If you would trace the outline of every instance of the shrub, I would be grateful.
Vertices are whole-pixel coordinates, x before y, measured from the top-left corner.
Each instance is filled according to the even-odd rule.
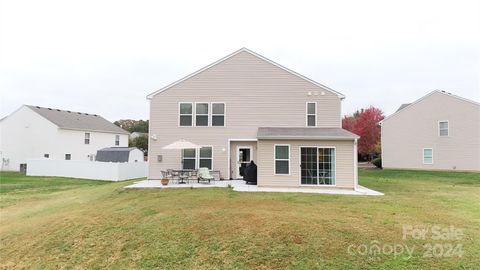
[[[382,161],[381,157],[377,157],[379,158],[376,158],[372,160],[372,164],[376,166],[378,168],[382,168]]]

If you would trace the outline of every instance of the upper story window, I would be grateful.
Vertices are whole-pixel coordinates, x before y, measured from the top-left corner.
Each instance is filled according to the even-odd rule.
[[[207,103],[196,103],[195,106],[196,106],[195,115],[195,125],[198,126],[208,126],[209,104]]]
[[[433,164],[433,149],[431,148],[424,148],[423,151],[423,164]]]
[[[115,135],[115,145],[118,146],[120,145],[120,135]]]
[[[84,144],[89,144],[90,142],[90,133],[85,133],[84,142]]]
[[[315,127],[317,124],[316,118],[317,112],[317,103],[315,102],[307,102],[306,114],[306,118],[307,126],[311,127]]]
[[[212,121],[211,119],[212,126],[225,126],[225,103],[212,103]]]
[[[447,121],[439,121],[439,136],[444,137],[448,137],[449,135],[449,122]]]
[[[274,164],[275,169],[274,169],[276,175],[281,174],[289,175],[290,151],[290,145],[275,145],[275,166]]]
[[[191,103],[180,103],[179,106],[179,126],[192,126],[193,124],[193,104]]]
[[[65,154],[65,160],[71,160],[71,154]]]
[[[183,102],[179,104],[179,126],[225,126],[225,114],[226,108],[225,103],[221,102],[212,102],[211,104],[207,102]]]

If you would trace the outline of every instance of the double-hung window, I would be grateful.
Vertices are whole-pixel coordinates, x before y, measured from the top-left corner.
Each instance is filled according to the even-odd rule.
[[[290,158],[290,145],[275,145],[275,154],[274,152],[275,158],[275,174],[278,175],[283,175],[281,174],[288,175],[290,172],[289,168]]]
[[[198,126],[208,126],[209,110],[209,104],[207,103],[196,103],[195,106],[196,106],[195,115],[195,125]]]
[[[205,147],[201,147],[199,150],[199,160],[198,165],[199,163],[199,168],[206,167],[210,170],[212,169],[212,147],[206,146]]]
[[[203,146],[197,149],[193,148],[189,149],[182,149],[182,159],[183,169],[189,169],[194,170],[203,167],[205,167],[211,170],[213,166],[213,155],[212,157],[213,150],[211,146]]]
[[[225,103],[212,103],[212,122],[211,120],[212,126],[225,126]]]
[[[115,135],[115,145],[118,146],[120,145],[120,135]]]
[[[183,169],[188,169],[195,170],[196,168],[196,149],[194,148],[190,149],[183,149],[182,152],[182,157]]]
[[[85,133],[84,142],[84,144],[89,144],[90,142],[90,133]]]
[[[192,126],[193,124],[193,104],[191,103],[180,103],[179,106],[179,126]]]
[[[423,164],[433,164],[433,149],[431,148],[424,148],[423,151]]]
[[[307,102],[306,114],[306,118],[307,126],[311,127],[315,127],[317,124],[316,115],[317,117],[317,103],[315,102]]]
[[[448,137],[449,135],[449,122],[447,121],[440,121],[438,122],[439,128],[439,136],[442,137]]]

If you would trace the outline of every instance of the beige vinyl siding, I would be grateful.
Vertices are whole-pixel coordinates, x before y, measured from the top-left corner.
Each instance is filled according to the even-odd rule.
[[[289,127],[306,127],[306,101],[317,102],[317,121],[318,127],[341,127],[341,101],[337,94],[333,93],[284,70],[247,52],[243,51],[208,69],[154,96],[150,101],[150,135],[157,135],[157,140],[150,139],[149,164],[149,178],[156,179],[161,178],[161,170],[181,167],[181,158],[179,150],[161,150],[163,146],[182,138],[197,144],[213,146],[213,162],[215,170],[220,170],[223,178],[229,178],[228,165],[228,139],[256,139],[257,127],[266,126]],[[178,127],[178,102],[225,102],[225,127]],[[156,161],[158,154],[163,156],[163,162]],[[312,95],[307,94],[312,91]]]
[[[382,160],[384,168],[395,168],[435,170],[469,170],[480,171],[480,105],[443,93],[436,91],[388,118],[382,124]],[[449,136],[439,137],[439,126],[438,121],[449,120]],[[433,149],[433,164],[423,164],[423,151],[424,147]]]
[[[354,188],[355,183],[354,178],[354,141],[335,141],[283,140],[258,140],[258,186],[298,187],[300,184],[300,146],[326,147],[329,146],[335,147],[336,151],[336,187],[345,188]],[[290,175],[274,175],[274,144],[290,144]]]

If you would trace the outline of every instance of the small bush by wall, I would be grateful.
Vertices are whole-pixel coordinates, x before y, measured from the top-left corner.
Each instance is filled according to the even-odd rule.
[[[379,158],[376,158],[372,160],[372,164],[376,166],[378,168],[382,168],[382,161],[381,157],[377,157]]]

